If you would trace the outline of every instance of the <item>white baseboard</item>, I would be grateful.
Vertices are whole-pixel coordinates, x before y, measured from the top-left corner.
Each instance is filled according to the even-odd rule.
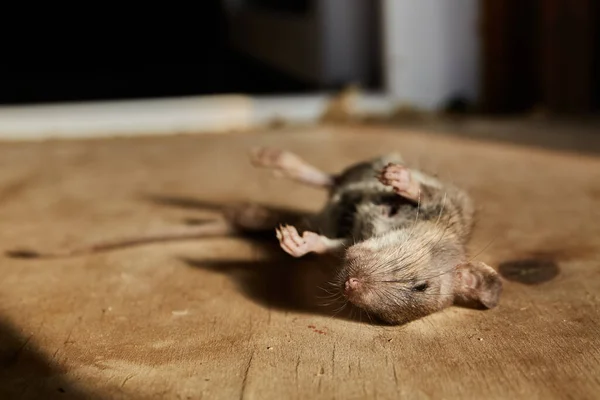
[[[253,97],[241,95],[203,96],[162,99],[90,102],[43,105],[9,106],[0,107],[0,140],[27,140],[57,138],[92,138],[114,136],[149,135],[159,135],[189,133],[219,133],[249,129],[260,126],[278,118],[283,119],[291,123],[307,123],[316,122],[325,109],[330,98],[330,94],[314,94],[302,96]],[[358,111],[378,114],[390,112],[393,106],[392,102],[384,96],[366,94],[357,102]]]

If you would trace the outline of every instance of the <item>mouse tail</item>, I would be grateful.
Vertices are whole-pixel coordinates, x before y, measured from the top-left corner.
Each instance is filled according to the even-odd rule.
[[[237,229],[231,224],[223,220],[216,220],[196,226],[189,226],[170,231],[164,231],[156,234],[136,237],[125,238],[109,241],[102,242],[74,249],[42,252],[28,249],[17,249],[8,251],[4,254],[11,258],[29,259],[52,258],[60,258],[76,256],[96,253],[123,248],[152,243],[220,236],[225,236],[239,233]]]

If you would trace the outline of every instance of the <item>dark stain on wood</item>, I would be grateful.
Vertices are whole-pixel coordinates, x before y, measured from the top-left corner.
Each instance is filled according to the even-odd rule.
[[[597,250],[592,246],[580,243],[574,244],[563,243],[562,248],[559,244],[560,242],[554,240],[547,245],[553,250],[542,250],[526,252],[518,258],[501,263],[498,268],[498,272],[506,279],[529,285],[535,285],[550,281],[558,276],[560,272],[559,263],[575,260],[580,260],[588,258],[596,254]]]
[[[529,285],[534,285],[543,283],[551,280],[558,276],[560,269],[558,265],[555,261],[548,259],[538,259],[533,258],[529,259],[523,259],[504,262],[499,267],[499,273],[505,278],[511,281],[515,281]]]

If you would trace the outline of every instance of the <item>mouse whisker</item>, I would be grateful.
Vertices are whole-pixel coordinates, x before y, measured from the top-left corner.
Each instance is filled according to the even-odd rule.
[[[318,306],[324,307],[328,307],[339,303],[341,299],[342,298],[338,297],[328,302],[322,303],[318,303]]]
[[[364,310],[366,314],[370,321],[371,325],[374,325],[374,322],[370,314],[367,310]]]
[[[334,296],[336,296],[339,294],[336,292],[326,291],[326,294],[319,296],[316,297],[321,298],[330,298]]]
[[[442,232],[439,238],[436,243],[436,245],[439,244],[444,237],[448,230],[449,226],[450,225],[446,225],[445,229]],[[429,255],[427,252],[424,252],[418,259],[414,260],[409,260],[412,262],[410,263],[416,264],[422,260],[425,257]],[[430,246],[433,242],[436,239],[432,239],[427,245],[427,247],[431,247]]]
[[[344,301],[341,306],[336,309],[331,317],[335,317],[336,316],[341,312],[348,306],[348,302]]]
[[[400,299],[396,296],[394,296],[392,291],[389,288],[385,287],[377,287],[379,288],[374,288],[374,292],[376,292],[381,299],[382,297],[384,301],[385,299],[388,306],[397,306],[405,304],[405,302],[403,299],[399,303]],[[387,302],[387,300],[391,300],[391,304]]]
[[[355,318],[356,310],[359,308],[355,307],[350,307],[350,313],[349,318],[354,321],[356,320]]]
[[[442,202],[442,206],[436,222],[436,227],[440,221],[442,214],[444,210],[446,204],[447,192],[446,190],[444,193],[444,196]]]
[[[348,303],[346,301],[342,306],[335,310],[332,315],[331,315],[326,319],[330,320],[334,319],[339,313],[345,309]]]
[[[339,294],[335,291],[332,291],[324,288],[320,286],[317,287],[317,288],[323,291],[329,295],[336,295]]]
[[[454,267],[451,267],[445,270],[445,271],[438,274],[426,276],[421,279],[425,280],[428,280],[442,276],[454,272]]]
[[[342,278],[338,278],[333,281],[330,281],[325,284],[331,286],[337,288],[341,285],[342,281],[341,283]]]
[[[409,236],[406,240],[405,242],[406,242],[411,239],[416,227],[418,221],[421,205],[421,190],[419,190],[418,197],[417,209],[416,214],[415,220],[412,226]]]
[[[330,300],[335,301],[339,296],[335,294],[330,294],[332,295],[324,296],[316,296],[314,297],[320,300]]]
[[[388,262],[383,268],[389,268],[390,264],[400,265],[399,267],[387,272],[395,272],[400,269],[405,267],[406,261],[411,257],[415,256],[416,252],[407,252],[404,256],[399,259],[393,259]],[[423,248],[432,243],[426,243],[419,246]],[[433,242],[434,238],[431,242]],[[419,260],[416,261],[420,261],[420,258]]]

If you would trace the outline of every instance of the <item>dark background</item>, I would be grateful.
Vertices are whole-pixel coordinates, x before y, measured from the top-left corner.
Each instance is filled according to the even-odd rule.
[[[481,2],[482,37],[483,107],[492,112],[523,112],[541,106],[554,113],[567,114],[598,113],[600,109],[600,1],[596,0],[495,0]]]
[[[158,5],[130,3],[39,4],[4,2],[0,14],[0,104],[23,104],[76,101],[142,98],[229,93],[270,94],[307,92],[325,88],[295,79],[231,48],[228,42],[226,13],[220,0],[202,0],[192,4],[162,3]],[[482,82],[481,110],[490,113],[523,113],[541,106],[550,112],[578,114],[600,111],[600,0],[495,0],[481,2]],[[260,8],[275,8],[280,12],[305,13],[309,8],[309,0],[251,0],[249,5]]]
[[[84,9],[70,6],[42,8],[38,5],[2,13],[2,18],[9,26],[3,25],[0,104],[23,104],[56,102],[161,97],[239,92],[256,94],[302,92],[314,89],[309,83],[299,81],[234,50],[229,47],[227,22],[224,10],[219,0],[203,0],[190,5],[161,3],[160,7],[142,5],[138,11],[134,2],[127,7],[86,3]],[[293,1],[286,7],[292,11],[302,10],[302,1]],[[258,0],[258,7],[274,1]]]

